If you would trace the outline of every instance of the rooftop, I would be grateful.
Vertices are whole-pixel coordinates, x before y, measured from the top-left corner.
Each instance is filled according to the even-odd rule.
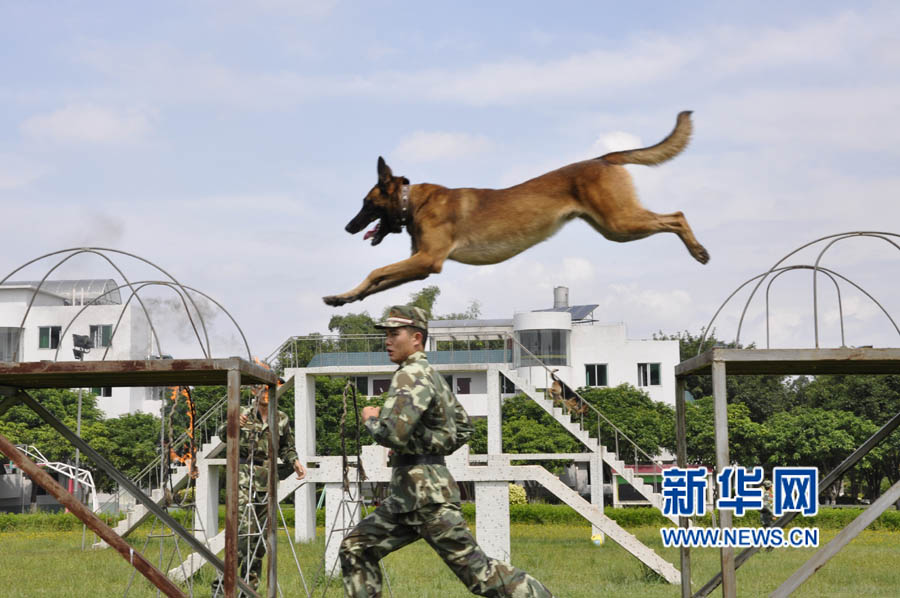
[[[34,281],[8,281],[0,285],[0,291],[9,288],[37,290],[63,299],[66,305],[83,305],[91,303],[102,305],[121,304],[121,295],[115,280],[111,279],[80,279],[78,280],[56,280]]]

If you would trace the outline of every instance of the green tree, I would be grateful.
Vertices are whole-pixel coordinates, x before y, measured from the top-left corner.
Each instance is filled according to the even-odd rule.
[[[674,410],[664,403],[654,401],[645,393],[628,384],[610,388],[580,388],[579,394],[615,425],[617,429],[629,437],[639,448],[652,457],[658,456],[660,448],[674,444]],[[613,451],[617,432],[611,425],[601,418],[599,422],[601,442]],[[634,459],[634,450],[631,444],[620,437],[619,444],[620,457],[630,462]],[[590,411],[584,415],[586,428],[595,436],[598,423],[596,416]],[[646,457],[638,452],[638,461],[647,461]]]
[[[379,334],[379,330],[375,328],[376,321],[365,311],[360,313],[349,313],[345,315],[334,315],[330,320],[328,326],[329,331],[336,332],[342,336],[349,335]]]
[[[791,379],[786,376],[772,375],[737,376],[731,375],[726,378],[726,392],[728,404],[741,403],[748,407],[750,418],[755,422],[762,423],[774,413],[792,408],[798,405],[798,395]],[[683,361],[697,355],[701,345],[701,336],[694,335],[687,331],[669,335],[659,332],[652,337],[658,340],[679,340],[680,358]],[[685,377],[685,388],[695,400],[712,395],[712,377],[708,375],[690,375]],[[702,343],[702,351],[717,346],[729,348],[744,348],[734,343],[724,343],[717,339],[713,331]],[[752,344],[745,348],[751,349],[755,347]]]
[[[502,408],[502,429],[503,451],[509,453],[581,452],[584,446],[554,419],[528,397],[524,395],[517,395],[504,401]]]
[[[340,422],[343,412],[343,395],[347,380],[344,378],[316,377],[316,452],[320,455],[341,455],[341,445]],[[352,401],[352,396],[348,396],[347,405],[348,412],[345,427],[347,454],[355,454],[355,418]],[[357,395],[357,405],[361,415],[362,407],[369,405],[380,406],[384,403],[384,396],[367,397],[363,395]],[[359,421],[360,444],[365,445],[374,444],[374,440],[364,427],[363,422]]]
[[[737,403],[728,407],[729,451],[730,462],[750,467],[764,463],[765,426],[751,420],[749,408],[745,404]],[[686,406],[686,415],[687,457],[689,463],[702,464],[713,470],[716,465],[714,411],[714,402],[712,397],[705,397]],[[675,453],[674,439],[665,448]]]
[[[129,414],[99,422],[93,422],[84,435],[85,440],[114,466],[128,477],[133,478],[145,467],[159,456],[160,419],[150,414],[136,413]],[[102,490],[111,491],[115,485],[113,480],[93,466],[95,482]]]
[[[767,421],[764,447],[768,466],[817,466],[822,476],[833,469],[867,438],[876,431],[876,427],[873,423],[850,412],[809,407],[803,407],[792,411],[777,413]],[[833,489],[830,499],[834,500],[839,483]]]
[[[14,443],[34,445],[49,461],[74,462],[75,448],[28,407],[20,403],[7,411],[0,419],[0,431]],[[77,429],[78,393],[65,389],[40,389],[28,391],[32,397],[73,431]],[[86,436],[91,425],[102,421],[102,413],[96,405],[96,396],[88,392],[82,392],[82,435]]]
[[[878,425],[885,423],[896,414],[900,403],[900,376],[894,375],[823,375],[811,380],[802,387],[804,402],[812,407],[843,410],[867,419]]]
[[[437,316],[433,319],[442,320],[471,320],[479,318],[481,314],[481,306],[479,301],[473,299],[469,304],[465,311],[461,312],[453,312]]]

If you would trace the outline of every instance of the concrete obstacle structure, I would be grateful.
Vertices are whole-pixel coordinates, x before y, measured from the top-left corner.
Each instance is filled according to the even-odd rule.
[[[645,493],[655,507],[660,501],[649,485],[640,484],[618,456],[604,447],[565,415],[539,392],[506,368],[486,364],[487,380],[488,455],[471,455],[466,445],[447,459],[447,465],[457,482],[474,482],[476,507],[476,533],[480,544],[488,555],[506,561],[511,559],[509,531],[509,482],[535,481],[592,523],[593,535],[600,533],[619,544],[669,583],[678,584],[682,580],[678,570],[603,513],[602,464],[606,463],[615,471],[633,482],[636,489]],[[315,376],[324,374],[348,376],[348,372],[334,371],[330,368],[287,369],[284,375],[295,388],[295,434],[298,456],[307,466],[307,477],[302,481],[290,474],[278,484],[278,500],[282,501],[293,493],[295,498],[295,541],[310,542],[316,539],[316,484],[324,484],[326,495],[326,548],[324,558],[325,572],[339,576],[338,552],[341,537],[360,519],[359,498],[355,493],[357,467],[350,467],[351,492],[344,492],[342,457],[315,455]],[[524,392],[536,401],[592,451],[590,455],[591,501],[587,501],[540,465],[510,466],[511,460],[548,459],[555,455],[514,455],[502,453],[500,373],[508,377]],[[218,491],[218,469],[225,465],[224,459],[211,457],[205,449],[198,459],[199,477],[197,481],[197,530],[216,530],[217,514],[214,507]],[[390,482],[387,449],[378,446],[364,446],[361,459],[367,482]],[[205,562],[195,553],[168,573],[173,579],[187,579]],[[224,546],[222,535],[209,531],[208,547],[215,553]]]

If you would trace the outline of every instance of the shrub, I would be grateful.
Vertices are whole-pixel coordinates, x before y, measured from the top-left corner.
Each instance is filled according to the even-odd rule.
[[[509,505],[522,505],[527,504],[527,498],[525,489],[517,484],[509,483]]]

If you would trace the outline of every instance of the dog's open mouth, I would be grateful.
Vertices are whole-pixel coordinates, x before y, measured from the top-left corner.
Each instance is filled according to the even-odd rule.
[[[363,238],[364,241],[371,238],[371,245],[374,246],[378,245],[390,231],[389,227],[385,226],[381,220],[375,226],[366,232]]]

